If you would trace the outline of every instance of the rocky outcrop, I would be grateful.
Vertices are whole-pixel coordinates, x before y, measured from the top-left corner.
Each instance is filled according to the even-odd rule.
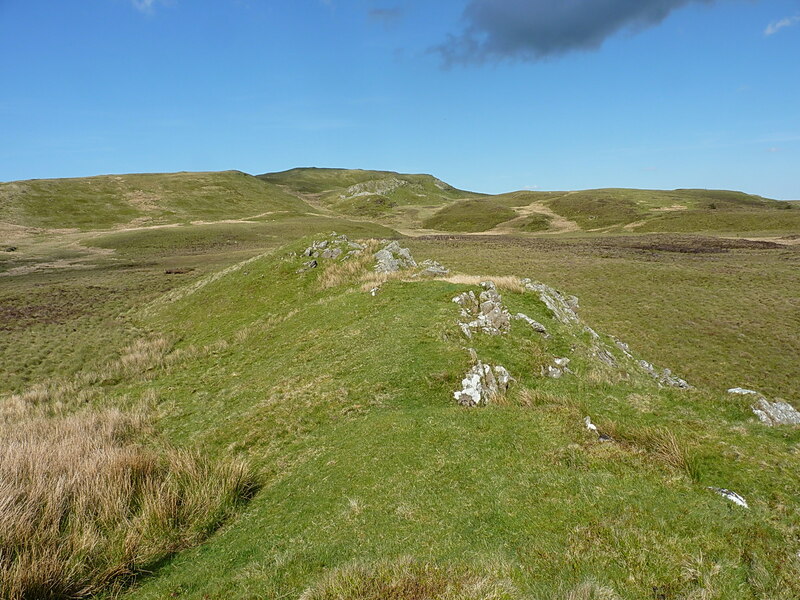
[[[319,240],[315,240],[312,245],[306,248],[302,254],[303,256],[318,259],[336,260],[337,259],[346,260],[354,256],[360,255],[365,248],[362,244],[350,241],[347,236],[343,234],[338,235],[333,231],[326,239]]]
[[[800,424],[800,413],[790,404],[779,399],[771,403],[762,393],[756,391],[739,387],[735,387],[727,390],[730,394],[746,396],[751,396],[757,401],[751,407],[751,409],[761,422],[769,426],[788,425],[795,426]]]
[[[545,326],[537,321],[536,321],[523,313],[518,313],[514,315],[513,314],[512,319],[519,320],[523,321],[530,325],[532,329],[538,333],[542,334],[545,338],[549,338],[550,336]]]
[[[660,371],[657,369],[650,363],[644,360],[639,360],[638,363],[643,370],[658,381],[659,385],[666,387],[673,387],[683,389],[690,389],[691,387],[685,380],[673,375],[670,369],[664,369]]]
[[[454,393],[454,398],[460,405],[469,407],[489,404],[505,393],[513,379],[507,370],[500,365],[492,366],[477,360],[476,364],[468,371],[462,381],[462,389]],[[471,351],[474,357],[474,350]]]
[[[403,269],[412,268],[418,265],[407,248],[402,248],[397,241],[393,241],[386,244],[386,246],[374,254],[376,261],[375,271],[388,273],[399,271]]]
[[[800,425],[800,413],[793,406],[786,402],[781,401],[771,402],[761,396],[752,408],[753,413],[759,418],[759,420],[769,426],[784,425]]]
[[[438,262],[429,259],[422,262],[419,266],[423,268],[420,272],[414,275],[414,277],[442,277],[449,274],[449,270]]]
[[[461,307],[461,320],[458,325],[467,337],[471,338],[473,333],[480,332],[489,335],[500,335],[508,332],[510,328],[510,315],[502,303],[502,298],[498,292],[494,283],[490,281],[485,281],[480,284],[484,289],[477,298],[474,291],[464,292],[451,300]]]
[[[521,280],[522,285],[528,290],[537,293],[542,301],[556,318],[563,324],[579,323],[579,318],[576,312],[579,305],[577,296],[566,296],[554,289],[546,285],[526,278]]]
[[[383,195],[388,194],[402,187],[409,185],[409,182],[397,178],[392,177],[388,178],[371,180],[353,185],[347,188],[343,193],[339,195],[339,199],[350,199],[358,197],[376,195]]]

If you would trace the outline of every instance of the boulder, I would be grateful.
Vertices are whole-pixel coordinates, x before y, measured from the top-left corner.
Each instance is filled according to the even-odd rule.
[[[508,332],[510,328],[510,315],[503,305],[501,297],[492,282],[483,282],[484,291],[477,297],[473,291],[465,292],[455,297],[452,301],[460,305],[462,321],[458,322],[460,327],[467,337],[471,338],[473,333],[480,332],[490,335],[500,335]]]
[[[489,404],[505,393],[513,379],[507,370],[503,367],[498,365],[493,367],[478,360],[476,364],[468,371],[462,381],[462,389],[454,393],[454,398],[460,405],[470,407]]]
[[[438,262],[429,259],[424,261],[420,265],[424,269],[414,276],[416,277],[441,277],[449,274],[449,270]]]
[[[800,425],[800,413],[793,406],[786,402],[781,401],[771,402],[762,396],[757,400],[756,404],[752,406],[753,413],[758,417],[760,421],[769,426],[784,425]]]
[[[396,272],[408,268],[416,267],[417,265],[410,252],[407,248],[402,248],[397,241],[392,241],[383,248],[374,254],[376,261],[375,272]]]

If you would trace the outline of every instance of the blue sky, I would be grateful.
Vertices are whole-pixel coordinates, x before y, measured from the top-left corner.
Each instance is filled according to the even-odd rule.
[[[736,189],[782,199],[800,199],[800,0],[359,0],[0,0],[0,180],[122,173],[237,169],[256,174],[299,166],[330,166],[432,173],[458,187],[487,192],[608,187],[674,188],[691,187]]]

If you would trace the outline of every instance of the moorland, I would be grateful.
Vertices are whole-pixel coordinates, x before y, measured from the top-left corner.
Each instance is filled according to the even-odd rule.
[[[792,599],[800,596],[800,429],[790,424],[764,423],[753,410],[756,395],[728,393],[734,387],[752,390],[767,402],[800,401],[800,204],[729,191],[612,189],[489,195],[460,190],[432,176],[373,171],[307,168],[254,176],[240,172],[151,174],[0,183],[0,428],[0,540],[0,593],[6,598],[105,598],[504,599]],[[514,378],[470,407],[456,401],[465,379],[482,366],[501,367]],[[498,308],[497,332],[464,323],[475,315],[452,300],[470,292]],[[376,256],[393,240],[408,251],[395,271],[376,272]],[[719,491],[735,491],[747,507]]]

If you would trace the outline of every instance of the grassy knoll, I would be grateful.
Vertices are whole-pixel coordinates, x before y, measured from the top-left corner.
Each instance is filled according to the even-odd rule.
[[[98,229],[129,223],[133,221],[162,223],[243,218],[274,211],[307,212],[313,210],[307,204],[274,185],[238,171],[214,173],[187,173],[105,176],[69,179],[36,180],[0,183],[0,221],[30,227]]]
[[[797,229],[796,215],[781,212],[789,205],[785,203],[739,192],[683,189],[669,191],[624,189],[599,189],[566,193],[550,201],[549,206],[557,213],[576,222],[584,229],[589,230],[628,225],[637,231],[682,232],[727,231],[781,231]]]

